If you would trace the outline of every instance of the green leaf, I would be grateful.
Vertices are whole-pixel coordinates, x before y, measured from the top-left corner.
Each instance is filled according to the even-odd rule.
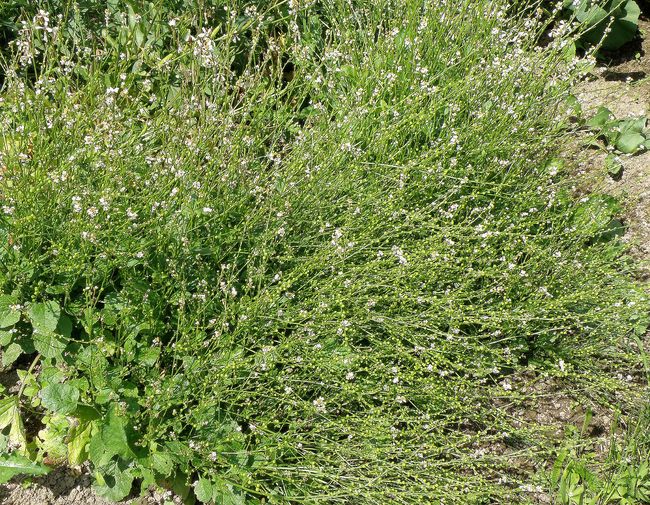
[[[97,431],[97,424],[93,421],[81,423],[71,429],[68,438],[67,450],[68,454],[68,461],[70,465],[75,466],[80,465],[88,459],[88,444],[89,444],[93,434]]]
[[[13,326],[20,320],[21,312],[11,307],[17,305],[17,298],[10,295],[2,295],[0,298],[0,328],[7,328]]]
[[[14,333],[11,331],[4,330],[0,330],[0,346],[4,346],[8,345],[11,341],[13,337]]]
[[[624,168],[623,164],[619,157],[614,154],[609,154],[605,160],[605,167],[607,172],[611,177],[616,178],[621,177]]]
[[[67,341],[64,341],[64,337],[51,333],[33,333],[33,343],[36,350],[42,355],[47,358],[62,358],[62,353],[65,349],[67,345]]]
[[[16,343],[11,343],[2,353],[2,366],[7,367],[14,363],[18,357],[22,354],[23,350],[22,350],[21,346]]]
[[[72,322],[70,318],[66,315],[62,315],[59,320],[56,329],[56,333],[65,337],[70,338],[72,331]]]
[[[620,151],[627,154],[632,153],[636,151],[643,145],[646,140],[644,136],[638,133],[627,133],[621,135],[616,142],[616,148]]]
[[[232,484],[222,479],[217,479],[213,486],[213,498],[215,505],[245,505],[245,496],[240,492],[235,490]]]
[[[618,126],[621,133],[641,133],[645,130],[647,119],[644,115],[643,117],[623,120],[618,121]]]
[[[36,440],[36,444],[43,454],[46,454],[49,460],[59,463],[64,463],[67,459],[67,447],[65,439],[70,429],[70,422],[66,416],[62,414],[57,414],[53,415],[45,415],[42,420],[46,427],[38,431],[38,437]]]
[[[615,215],[621,211],[620,206],[615,198],[609,195],[593,194],[587,200],[576,207],[574,214],[574,221],[578,228],[589,234],[595,234],[602,231],[608,227]]]
[[[142,349],[138,351],[137,356],[139,362],[146,366],[153,366],[157,361],[160,355],[160,347],[147,347],[149,348]]]
[[[167,477],[172,474],[173,468],[173,462],[169,455],[163,452],[156,451],[151,454],[149,458],[150,462],[150,466],[157,472],[163,476]]]
[[[207,503],[211,501],[213,497],[213,489],[212,485],[210,481],[204,478],[200,478],[196,483],[194,487],[194,491],[198,500],[203,503]]]
[[[29,317],[36,332],[44,334],[52,333],[56,331],[61,313],[59,304],[55,301],[51,300],[43,303],[35,303],[30,306],[29,311]]]
[[[80,394],[78,389],[72,385],[55,383],[47,386],[42,390],[40,394],[43,406],[51,411],[62,414],[70,414],[76,410]]]
[[[622,4],[622,14],[617,16],[611,27],[611,31],[606,37],[603,42],[603,48],[609,50],[616,50],[628,42],[634,39],[638,31],[638,21],[640,14],[640,8],[634,0],[630,0]]]
[[[26,439],[25,432],[18,404],[18,398],[12,395],[11,397],[0,400],[0,430],[4,430],[8,426],[10,427],[9,438],[9,442],[18,446],[23,450],[26,448]]]
[[[4,454],[0,456],[0,483],[5,483],[15,476],[20,475],[46,475],[50,470],[47,466],[33,462],[26,457],[14,453],[9,455]]]
[[[0,400],[0,430],[2,430],[10,424],[12,419],[13,413],[13,409],[16,408],[17,402],[14,396],[6,398]]]
[[[591,119],[586,122],[586,126],[594,128],[597,128],[605,126],[605,124],[613,118],[613,115],[611,111],[605,107],[599,107],[597,112]]]
[[[109,411],[102,424],[98,433],[92,437],[89,448],[89,456],[92,462],[97,466],[102,466],[107,464],[116,455],[129,459],[134,456],[133,450],[131,449],[127,435],[127,427],[128,421],[124,416],[120,414],[117,407],[113,406]]]
[[[94,472],[95,482],[92,487],[98,495],[113,501],[119,501],[128,496],[131,491],[134,478],[129,468],[123,469],[120,468],[117,462],[113,462],[100,470]]]

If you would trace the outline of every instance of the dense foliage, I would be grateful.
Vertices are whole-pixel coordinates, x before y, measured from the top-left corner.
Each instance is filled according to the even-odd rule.
[[[32,13],[23,12],[7,49],[1,98],[0,339],[3,365],[17,367],[21,385],[0,399],[3,457],[27,472],[44,472],[42,464],[91,464],[98,492],[114,500],[156,484],[171,486],[181,495],[219,503],[486,503],[496,499],[526,500],[514,454],[534,460],[545,450],[541,428],[518,421],[509,407],[517,404],[516,373],[556,375],[606,402],[620,385],[611,372],[618,362],[636,363],[618,350],[626,337],[645,329],[646,298],[629,278],[615,202],[599,194],[579,201],[571,196],[561,165],[552,158],[565,129],[559,105],[580,68],[567,61],[561,36],[542,49],[534,45],[545,27],[533,18],[510,17],[505,2],[482,0],[313,2],[114,1],[42,2]],[[608,377],[591,390],[598,373]]]

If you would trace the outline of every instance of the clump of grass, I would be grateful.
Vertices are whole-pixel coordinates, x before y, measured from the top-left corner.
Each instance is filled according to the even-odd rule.
[[[7,318],[2,360],[16,362],[27,387],[6,399],[10,409],[44,418],[45,428],[32,438],[11,422],[5,443],[39,461],[91,462],[100,494],[119,500],[139,484],[172,483],[179,494],[219,503],[483,503],[491,499],[525,499],[508,453],[516,449],[530,458],[547,449],[538,427],[514,423],[506,406],[516,395],[508,377],[524,369],[559,375],[577,383],[605,359],[635,362],[615,351],[619,341],[643,321],[647,301],[629,277],[623,246],[608,230],[613,215],[587,202],[574,202],[551,158],[566,127],[556,119],[557,109],[577,71],[564,63],[562,43],[536,48],[537,21],[510,17],[501,1],[450,2],[343,2],[205,6],[204,16],[160,2],[107,11],[104,32],[84,28],[75,3],[59,19],[41,12],[23,27],[2,93],[2,236],[0,281]],[[610,390],[594,391],[596,399],[607,400]]]

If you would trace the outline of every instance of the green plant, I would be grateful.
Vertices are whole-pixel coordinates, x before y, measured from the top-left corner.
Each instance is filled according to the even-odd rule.
[[[650,149],[650,130],[646,127],[648,118],[644,116],[635,118],[625,119],[615,119],[610,110],[605,107],[600,107],[595,115],[585,123],[587,127],[594,130],[598,136],[604,139],[607,144],[622,153],[631,154],[644,149]]]
[[[601,49],[612,50],[618,49],[626,43],[634,39],[638,32],[638,22],[641,10],[635,0],[608,0],[596,2],[589,0],[564,0],[564,8],[574,20],[580,24],[581,34],[579,40],[582,44],[588,43],[594,45],[600,45]]]
[[[506,3],[490,1],[433,2],[341,1],[317,3],[109,2],[106,14],[93,2],[54,3],[62,18],[30,12],[7,65],[1,103],[0,334],[4,366],[16,368],[21,386],[0,400],[8,456],[19,455],[39,465],[91,463],[96,491],[116,501],[135,489],[165,484],[185,499],[221,503],[454,503],[517,502],[524,492],[502,481],[495,471],[515,473],[512,460],[485,448],[517,443],[534,462],[550,453],[543,428],[515,422],[508,406],[520,394],[511,387],[518,374],[561,372],[574,390],[590,388],[600,402],[622,402],[609,370],[633,366],[640,357],[621,351],[621,341],[642,326],[649,302],[631,277],[614,201],[604,196],[576,202],[554,157],[565,127],[554,118],[577,74],[566,68],[561,43],[536,50],[536,21],[506,16]],[[29,416],[41,421],[36,430],[23,421]]]

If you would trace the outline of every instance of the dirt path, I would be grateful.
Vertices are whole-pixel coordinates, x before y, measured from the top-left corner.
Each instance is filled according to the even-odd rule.
[[[607,174],[604,164],[607,153],[600,150],[581,150],[577,156],[579,174],[579,185],[591,192],[595,191],[619,196],[626,208],[625,223],[629,231],[624,238],[633,244],[633,252],[645,265],[646,275],[650,275],[650,188],[650,150],[634,155],[620,155],[624,166],[622,177],[616,180]],[[626,58],[607,67],[601,67],[597,69],[593,78],[581,84],[576,91],[576,96],[582,106],[584,117],[590,117],[600,105],[609,108],[617,119],[631,117],[646,116],[650,114],[650,21],[644,20],[639,24],[644,36],[643,42],[628,53]]]

